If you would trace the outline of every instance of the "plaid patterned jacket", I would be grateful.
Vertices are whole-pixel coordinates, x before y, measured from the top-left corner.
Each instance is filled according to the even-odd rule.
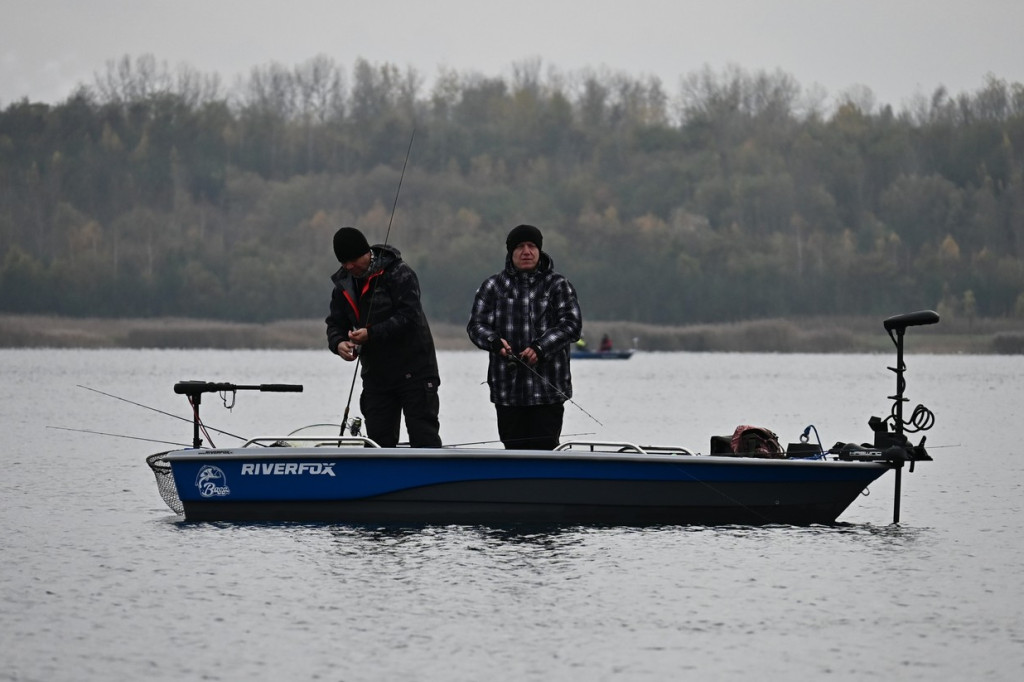
[[[532,272],[519,271],[512,265],[511,256],[507,256],[504,270],[486,279],[477,290],[467,330],[470,340],[481,349],[493,351],[495,341],[504,337],[516,354],[530,346],[537,352],[539,360],[532,368],[501,358],[499,354],[491,352],[487,377],[492,403],[505,406],[530,406],[561,403],[572,397],[569,348],[581,335],[582,317],[575,289],[567,279],[554,271],[552,259],[542,251],[538,267]]]

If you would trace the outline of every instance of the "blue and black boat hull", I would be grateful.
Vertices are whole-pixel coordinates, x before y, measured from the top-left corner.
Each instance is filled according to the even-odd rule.
[[[892,467],[884,462],[847,462],[816,460],[782,460],[666,454],[594,453],[481,450],[426,450],[355,448],[242,448],[231,450],[185,450],[165,454],[187,519],[198,521],[301,521],[400,524],[495,524],[524,523],[645,525],[650,524],[832,524],[868,485]]]

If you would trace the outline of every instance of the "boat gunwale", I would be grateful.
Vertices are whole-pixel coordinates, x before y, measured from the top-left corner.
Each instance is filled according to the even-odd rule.
[[[488,448],[438,448],[432,449],[345,447],[252,447],[184,449],[163,453],[163,459],[171,463],[208,460],[355,459],[484,459],[566,461],[612,461],[643,462],[663,464],[757,466],[781,467],[870,468],[893,468],[894,464],[886,460],[870,461],[851,461],[835,459],[795,458],[790,459],[651,452],[647,453],[625,452],[561,450],[557,451],[492,449]]]

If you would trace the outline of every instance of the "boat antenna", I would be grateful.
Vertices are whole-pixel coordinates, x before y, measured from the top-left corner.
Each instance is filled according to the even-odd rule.
[[[415,127],[413,127],[394,200],[383,245],[387,246],[389,241],[390,233],[397,206],[398,201],[412,147],[416,132]],[[344,436],[348,423],[351,403],[354,392],[355,383],[359,370],[359,365],[361,361],[361,354],[357,354],[348,396],[341,423],[339,435]],[[369,319],[370,313],[372,309],[373,298],[371,292],[371,297],[370,306],[367,311],[367,322]],[[376,288],[377,280],[374,280],[374,289]]]

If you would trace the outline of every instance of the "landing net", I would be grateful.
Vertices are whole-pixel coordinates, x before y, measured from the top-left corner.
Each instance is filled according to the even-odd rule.
[[[177,492],[170,464],[164,458],[167,452],[147,456],[146,461],[155,476],[161,497],[171,510],[180,515],[184,513],[184,508]]]

